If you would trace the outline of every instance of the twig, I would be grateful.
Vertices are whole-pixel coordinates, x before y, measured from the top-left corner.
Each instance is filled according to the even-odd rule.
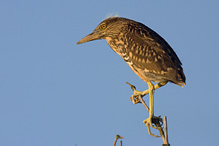
[[[165,136],[165,139],[164,144],[167,144],[169,146],[170,145],[168,141],[168,137],[167,124],[167,118],[168,117],[164,116],[164,128],[165,134],[164,132]]]
[[[121,135],[116,135],[116,138],[114,142],[114,146],[116,146],[116,143],[118,139],[123,139],[124,137],[119,136]],[[121,145],[122,146],[122,142],[121,143],[120,141]]]
[[[164,116],[164,132],[163,129],[160,124],[159,120],[153,120],[154,123],[158,129],[162,138],[164,144],[162,145],[165,146],[170,146],[169,142],[168,141],[167,125],[167,118],[168,117]],[[148,107],[142,98],[142,97],[140,94],[138,97],[141,102],[147,110],[149,113],[149,108]]]
[[[146,104],[144,100],[143,100],[141,95],[138,96],[138,97],[141,102],[147,110],[149,113],[150,110],[148,106]]]
[[[167,118],[168,117],[164,116],[164,131],[162,127],[161,127],[163,124],[163,119],[158,116],[159,117],[152,118],[152,123],[154,123],[157,129],[158,129],[161,136],[164,144],[162,145],[165,146],[170,146],[170,145],[168,141],[167,125]],[[142,103],[144,107],[145,107],[148,112],[150,112],[150,110],[146,103],[145,102],[142,98],[144,95],[139,95],[137,98],[139,99],[134,99],[132,95],[131,101],[135,104],[138,103]],[[130,84],[131,89],[135,91],[134,92],[136,91],[136,87],[133,85],[127,82],[126,82],[129,86]],[[159,83],[155,85],[155,89],[156,89],[166,84],[167,83],[161,84]],[[135,102],[136,101],[138,102]]]
[[[116,143],[118,139],[117,137],[114,142],[114,146],[116,146]]]
[[[165,139],[163,130],[160,124],[159,120],[157,120],[153,119],[154,124],[155,124],[158,129],[163,140],[163,143]],[[146,104],[142,98],[142,97],[140,94],[138,97],[141,102],[147,110],[149,113],[149,108]]]

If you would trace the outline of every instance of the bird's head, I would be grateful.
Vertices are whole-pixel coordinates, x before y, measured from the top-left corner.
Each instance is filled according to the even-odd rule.
[[[78,42],[77,44],[81,44],[86,42],[100,39],[106,39],[106,37],[116,37],[121,31],[122,30],[125,23],[124,19],[126,18],[115,17],[111,17],[109,18],[108,18],[101,22],[96,28],[93,32],[83,38],[79,41]]]

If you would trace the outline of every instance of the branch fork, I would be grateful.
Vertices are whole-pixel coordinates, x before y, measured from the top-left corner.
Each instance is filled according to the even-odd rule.
[[[156,116],[152,117],[152,121],[150,121],[154,124],[150,126],[158,130],[160,135],[160,136],[155,135],[150,132],[150,128],[148,123],[145,123],[148,121],[143,121],[146,125],[148,129],[149,134],[155,137],[162,137],[163,143],[164,143],[163,146],[170,146],[168,142],[167,125],[167,120],[166,116],[164,116],[164,120],[160,117],[162,116],[154,117]],[[151,110],[149,108],[143,99],[142,97],[146,95],[145,93],[145,95],[141,95],[135,96],[136,95],[135,93],[140,91],[137,91],[135,86],[127,82],[126,82],[131,88],[134,92],[134,96],[133,94],[131,98],[130,96],[130,99],[133,103],[134,104],[142,103],[144,107],[145,107],[148,112]],[[162,127],[163,125],[164,123],[164,128]]]

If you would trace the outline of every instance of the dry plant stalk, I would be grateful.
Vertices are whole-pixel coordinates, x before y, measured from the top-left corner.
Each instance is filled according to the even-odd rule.
[[[116,135],[116,138],[114,142],[114,146],[116,146],[116,144],[118,139],[123,139],[124,137],[119,136],[121,135]],[[121,146],[122,146],[122,141],[120,141]]]
[[[167,119],[165,115],[164,118],[164,132],[163,129],[161,126],[162,126],[159,121],[160,120],[153,120],[153,122],[156,126],[159,131],[160,134],[162,138],[164,144],[168,144],[166,145],[169,146],[168,140],[167,125]],[[140,95],[138,97],[140,102],[142,103],[149,113],[149,109],[145,102]]]

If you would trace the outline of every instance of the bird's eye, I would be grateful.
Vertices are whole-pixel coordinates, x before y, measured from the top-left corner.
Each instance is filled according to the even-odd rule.
[[[99,27],[103,30],[106,29],[106,25],[104,24]]]

